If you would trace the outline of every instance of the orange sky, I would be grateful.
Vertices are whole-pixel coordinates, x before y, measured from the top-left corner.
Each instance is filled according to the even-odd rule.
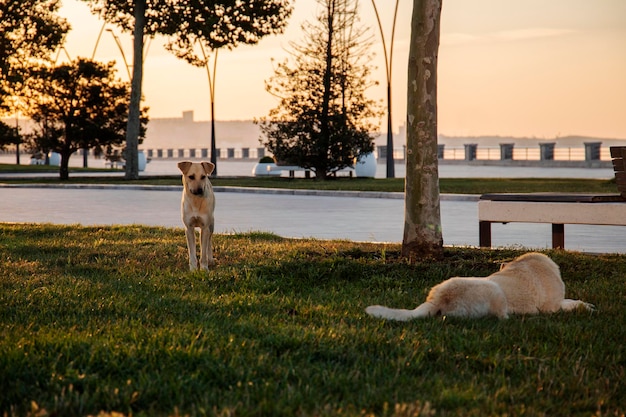
[[[550,138],[572,134],[626,139],[626,0],[443,0],[442,31],[439,55],[439,133],[449,135],[505,135]],[[216,120],[250,119],[267,115],[277,101],[264,90],[264,82],[273,74],[271,58],[283,60],[288,42],[301,40],[300,23],[314,18],[317,2],[313,0],[298,0],[286,34],[265,39],[258,45],[221,51],[218,60],[216,91]],[[162,49],[160,39],[152,42],[145,61],[144,93],[151,117],[180,117],[182,111],[194,110],[196,120],[209,120],[209,92],[206,70],[186,64]],[[396,131],[406,118],[406,74],[412,0],[400,0],[393,63],[393,124]],[[65,45],[70,57],[91,57],[102,24],[79,0],[63,0],[62,13],[73,26]],[[385,74],[383,52],[370,0],[360,0],[362,23],[371,28],[378,42],[373,46],[378,67],[373,76],[382,84],[369,90],[370,97],[382,100],[385,96]],[[104,32],[95,54],[96,60],[118,60],[118,76],[127,79],[120,52],[110,32]],[[389,43],[394,0],[376,0]],[[131,39],[112,27],[119,36],[126,57],[132,60]]]

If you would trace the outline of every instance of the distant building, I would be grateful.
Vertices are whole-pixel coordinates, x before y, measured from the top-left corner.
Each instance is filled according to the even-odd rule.
[[[211,121],[194,121],[194,111],[184,111],[181,118],[151,118],[147,129],[146,138],[140,147],[147,149],[163,149],[172,148],[177,149],[182,148],[186,149],[195,148],[210,148],[211,140]],[[253,121],[215,121],[216,148],[255,148],[263,146],[259,143],[260,129]]]

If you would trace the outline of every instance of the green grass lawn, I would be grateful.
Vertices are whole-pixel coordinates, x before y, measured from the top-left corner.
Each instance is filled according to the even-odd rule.
[[[400,245],[285,239],[266,233],[217,235],[214,244],[217,266],[208,273],[188,272],[183,230],[136,226],[94,227],[1,224],[0,229],[0,414],[10,416],[75,416],[120,414],[127,416],[541,416],[623,416],[626,411],[626,325],[626,255],[591,255],[562,251],[546,251],[561,267],[568,297],[595,303],[598,311],[472,320],[442,317],[404,323],[386,322],[368,317],[363,310],[370,303],[412,308],[425,299],[429,287],[453,275],[488,275],[522,251],[445,248],[445,259],[408,264],[399,258]]]
[[[542,178],[441,178],[440,183],[440,193],[456,193],[479,194],[497,192],[572,192],[595,193],[617,193],[615,180]],[[212,184],[216,186],[251,187],[302,189],[371,191],[386,192],[404,192],[404,178],[380,179],[343,177],[326,181],[318,181],[311,179],[298,178],[292,179],[284,177],[277,178],[249,177],[218,177],[211,180]],[[129,184],[152,185],[181,185],[180,176],[144,176],[137,180],[128,181],[121,177],[102,176],[98,177],[88,177],[72,176],[73,168],[70,173],[70,180],[61,182],[57,177],[25,178],[1,178],[0,182],[13,184],[28,183],[56,184],[60,183],[81,184]],[[5,164],[0,164],[0,172],[31,172],[31,168],[43,172],[49,172],[49,167],[37,166],[21,166],[20,170],[16,171],[15,165]]]

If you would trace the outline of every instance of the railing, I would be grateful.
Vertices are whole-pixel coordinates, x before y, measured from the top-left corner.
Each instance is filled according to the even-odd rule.
[[[467,144],[462,147],[448,147],[440,144],[438,151],[439,159],[448,160],[462,160],[471,161],[475,160],[490,161],[503,161],[507,160],[530,161],[610,161],[611,159],[609,147],[601,147],[599,142],[586,143],[584,147],[557,147],[550,143],[543,144],[533,147],[515,147],[511,144],[505,144],[498,146],[479,146],[475,144]],[[394,147],[394,160],[399,161],[405,160],[406,147]],[[386,146],[378,146],[377,155],[378,160],[384,160],[386,156]]]
[[[554,148],[553,160],[572,161],[585,161],[585,148],[576,147],[569,147],[565,148]],[[512,159],[517,160],[537,161],[541,159],[540,149],[532,147],[518,147],[513,150]],[[475,159],[482,160],[501,160],[501,151],[499,147],[482,147],[477,149],[476,155]],[[455,160],[465,160],[465,148],[456,148],[446,148],[442,159]],[[601,149],[600,160],[610,160],[609,148]],[[394,149],[394,154],[397,152]]]
[[[538,146],[534,147],[479,146],[472,144],[464,145],[464,147],[449,147],[439,144],[439,158],[443,160],[458,161],[464,160],[495,161],[513,160],[520,161],[539,161],[543,160],[556,161],[611,161],[609,146],[601,147],[595,143],[591,146],[577,147]],[[142,149],[148,159],[207,159],[211,156],[208,148],[180,148],[154,149]],[[264,148],[221,148],[216,150],[218,159],[225,160],[257,160],[269,154]],[[394,161],[399,162],[405,161],[406,146],[394,147]],[[375,152],[378,160],[383,162],[386,158],[387,146],[378,146]],[[0,150],[0,155],[15,155],[15,149]],[[77,152],[82,155],[84,151]],[[28,155],[23,152],[21,154]]]
[[[208,148],[175,149],[169,148],[167,149],[148,149],[144,150],[150,159],[180,159],[184,158],[195,159],[207,159],[211,156]],[[265,148],[218,148],[216,151],[216,155],[218,159],[256,160],[261,158],[267,154]]]

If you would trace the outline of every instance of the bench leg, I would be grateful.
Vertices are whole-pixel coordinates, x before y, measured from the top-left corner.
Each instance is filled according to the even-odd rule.
[[[564,224],[552,224],[552,247],[555,249],[563,249],[564,247]]]
[[[479,246],[484,247],[491,248],[491,221],[479,221]]]

